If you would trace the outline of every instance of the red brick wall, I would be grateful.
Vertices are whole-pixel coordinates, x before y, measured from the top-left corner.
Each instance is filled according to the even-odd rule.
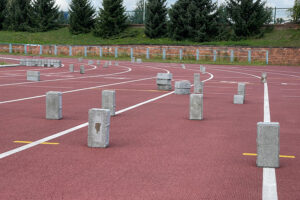
[[[268,51],[269,64],[284,65],[300,65],[300,48],[261,48],[239,47],[229,47],[207,46],[170,46],[148,45],[117,45],[113,46],[102,46],[102,52],[103,56],[114,56],[116,47],[118,47],[118,56],[129,56],[132,47],[135,57],[145,57],[147,52],[147,47],[149,50],[151,58],[156,57],[162,57],[164,48],[166,51],[166,58],[179,58],[180,48],[182,52],[183,59],[196,59],[197,49],[199,52],[199,59],[213,60],[214,50],[216,51],[218,60],[221,56],[221,58],[229,61],[232,49],[234,52],[234,57],[240,61],[248,61],[248,51],[251,50],[252,61],[266,62],[266,51]],[[87,52],[89,56],[100,56],[100,46],[87,46]],[[54,55],[55,48],[54,45],[43,45],[42,51],[43,55]],[[72,46],[72,56],[84,56],[84,46]],[[39,55],[40,51],[40,46],[38,45],[32,46],[27,44],[27,54]],[[69,55],[69,46],[59,45],[57,47],[57,55]],[[13,53],[24,53],[24,45],[13,45]],[[0,44],[0,52],[9,52],[9,44]]]

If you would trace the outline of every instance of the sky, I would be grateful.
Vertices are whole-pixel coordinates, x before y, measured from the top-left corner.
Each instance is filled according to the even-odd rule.
[[[269,7],[288,8],[292,7],[294,4],[294,0],[267,0],[267,4]],[[128,11],[134,10],[136,3],[139,0],[124,0],[124,5]],[[68,10],[68,3],[72,0],[56,0],[57,4],[59,5],[62,10]],[[93,4],[96,8],[100,7],[102,0],[91,0]],[[167,0],[168,6],[169,6],[175,2],[177,0]],[[219,0],[218,1],[219,5],[221,3],[226,1],[224,0]],[[217,0],[213,0],[214,2],[217,1]]]

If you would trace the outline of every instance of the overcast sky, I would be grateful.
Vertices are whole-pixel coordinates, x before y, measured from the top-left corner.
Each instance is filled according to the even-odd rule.
[[[294,4],[294,0],[267,0],[267,5],[271,7],[285,8],[289,8],[293,6]],[[135,8],[136,2],[139,0],[124,0],[124,4],[127,10],[132,10]],[[60,6],[62,10],[68,10],[68,3],[72,0],[56,0],[58,5]],[[91,0],[93,4],[96,8],[100,7],[102,0]],[[177,0],[167,0],[168,4],[168,6],[174,3]],[[226,0],[218,0],[219,2],[218,2],[219,4],[225,1]],[[213,0],[213,1],[217,1],[217,0]]]

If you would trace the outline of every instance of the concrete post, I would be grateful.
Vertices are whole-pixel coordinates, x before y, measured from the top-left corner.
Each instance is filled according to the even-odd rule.
[[[12,53],[12,44],[9,44],[9,53]]]
[[[37,81],[35,82],[40,81],[40,72],[38,71],[27,71],[27,81]]]
[[[131,57],[131,63],[135,63],[135,57]]]
[[[84,56],[87,57],[87,47],[85,45],[84,50]]]
[[[267,73],[265,72],[263,72],[261,76],[261,79],[262,83],[266,83],[267,81]]]
[[[166,50],[167,49],[163,48],[163,58],[165,61],[166,57]]]
[[[80,74],[85,74],[85,68],[82,64],[80,67]]]
[[[24,53],[27,54],[27,44],[25,44],[24,47]]]
[[[244,83],[238,83],[238,95],[243,95],[245,99],[245,90],[246,84]]]
[[[230,61],[233,62],[234,62],[234,50],[231,50]]]
[[[118,58],[118,49],[119,48],[115,47],[115,58]]]
[[[266,63],[268,66],[269,60],[269,51],[267,49],[266,54]]]
[[[103,55],[102,47],[101,46],[99,50],[100,54],[100,57],[104,56]]]
[[[57,47],[58,46],[54,45],[54,55],[57,55]]]
[[[140,64],[142,63],[142,59],[138,58],[137,57],[136,61],[139,65]]]
[[[89,110],[88,137],[88,147],[93,147],[104,148],[108,147],[109,143],[109,139],[110,119],[110,111],[107,109],[98,109],[94,108]]]
[[[83,58],[81,56],[79,59],[78,57],[78,62],[80,62],[80,64],[83,60]]]
[[[133,48],[130,49],[131,58],[133,58],[134,57]]]
[[[259,122],[257,125],[257,159],[256,163],[258,167],[271,168],[277,168],[280,166],[279,162],[280,140],[280,124],[277,122]]]
[[[115,100],[115,91],[113,90],[103,90],[102,93],[102,109],[109,109],[110,111],[111,116],[114,116],[115,114],[116,101]]]
[[[62,93],[60,92],[51,91],[46,93],[46,119],[50,119],[57,120],[62,119]]]
[[[150,52],[149,48],[147,48],[146,57],[146,59],[150,59]]]
[[[69,70],[70,72],[74,72],[74,64],[70,64],[69,66]]]
[[[194,73],[194,93],[197,94],[201,94],[201,86],[200,73]]]
[[[234,95],[234,104],[244,104],[244,96],[242,95]]]
[[[40,45],[40,50],[39,54],[42,55],[43,53],[43,45]]]
[[[179,53],[180,55],[180,60],[182,60],[182,53],[183,53],[181,48]]]
[[[248,50],[248,62],[251,63],[251,50]]]
[[[217,58],[217,51],[215,50],[213,50],[213,61],[216,62]]]
[[[105,62],[103,67],[106,68],[108,68],[108,62],[107,61]]]
[[[197,49],[196,52],[196,59],[198,62],[199,59],[199,55],[200,57],[199,53],[199,49]]]
[[[203,94],[191,94],[190,97],[190,120],[203,120]]]
[[[183,64],[181,65],[182,69],[186,69],[185,65]]]
[[[69,56],[72,56],[72,46],[69,46]]]

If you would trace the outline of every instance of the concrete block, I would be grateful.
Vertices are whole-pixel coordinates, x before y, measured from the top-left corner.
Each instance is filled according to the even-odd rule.
[[[206,72],[206,67],[205,67],[201,65],[200,66],[200,72],[203,74],[207,73]]]
[[[40,72],[38,71],[27,71],[27,80],[30,81],[40,81]]]
[[[116,60],[115,65],[115,66],[119,66],[119,64]]]
[[[89,60],[88,63],[90,65],[92,65],[94,62],[91,60]]]
[[[191,94],[190,97],[190,120],[203,120],[203,94]]]
[[[190,94],[191,84],[189,81],[185,80],[181,81],[176,81],[175,84],[175,94],[183,95],[188,94]]]
[[[156,79],[156,84],[159,85],[171,85],[171,79]]]
[[[50,119],[57,120],[62,119],[62,93],[60,92],[51,91],[46,93],[46,119]]]
[[[108,61],[108,65],[111,66],[112,66],[112,61]]]
[[[74,72],[74,64],[70,64],[69,66],[69,70],[70,72]]]
[[[97,65],[100,65],[101,63],[100,59],[99,61],[98,59],[96,62]]]
[[[261,76],[261,81],[262,83],[266,83],[267,81],[267,73],[265,72],[263,72]]]
[[[279,161],[280,143],[280,124],[277,122],[260,122],[258,123],[257,124],[257,140],[256,138],[257,146],[257,159],[256,163],[258,167],[271,168],[278,168],[280,165]]]
[[[172,74],[170,73],[158,73],[157,75],[157,79],[168,79],[172,80]]]
[[[80,67],[80,74],[85,74],[85,68],[82,64]]]
[[[105,62],[104,64],[104,68],[108,68],[108,62]]]
[[[246,88],[246,84],[244,83],[238,83],[238,95],[243,95],[245,100],[245,94],[246,90],[245,92]]]
[[[186,69],[185,65],[183,64],[181,65],[182,69]]]
[[[172,90],[172,85],[157,85],[157,89],[159,90],[163,90],[168,91]]]
[[[201,86],[200,73],[194,73],[194,93],[196,94],[200,94],[201,92],[201,87],[200,89]]]
[[[109,140],[110,120],[110,111],[107,109],[98,109],[94,108],[89,110],[88,137],[88,147],[106,148],[109,144]]]
[[[131,63],[135,63],[135,57],[132,57],[131,59]]]
[[[242,95],[234,95],[234,104],[244,104],[244,96]]]
[[[82,62],[83,60],[83,58],[81,56],[79,59],[78,57],[78,62]]]
[[[142,62],[142,59],[138,58],[137,60],[136,58],[136,62],[139,64],[143,63]]]
[[[111,116],[114,116],[115,114],[116,103],[115,98],[115,91],[113,90],[103,90],[102,93],[102,109],[109,109],[110,111]]]

